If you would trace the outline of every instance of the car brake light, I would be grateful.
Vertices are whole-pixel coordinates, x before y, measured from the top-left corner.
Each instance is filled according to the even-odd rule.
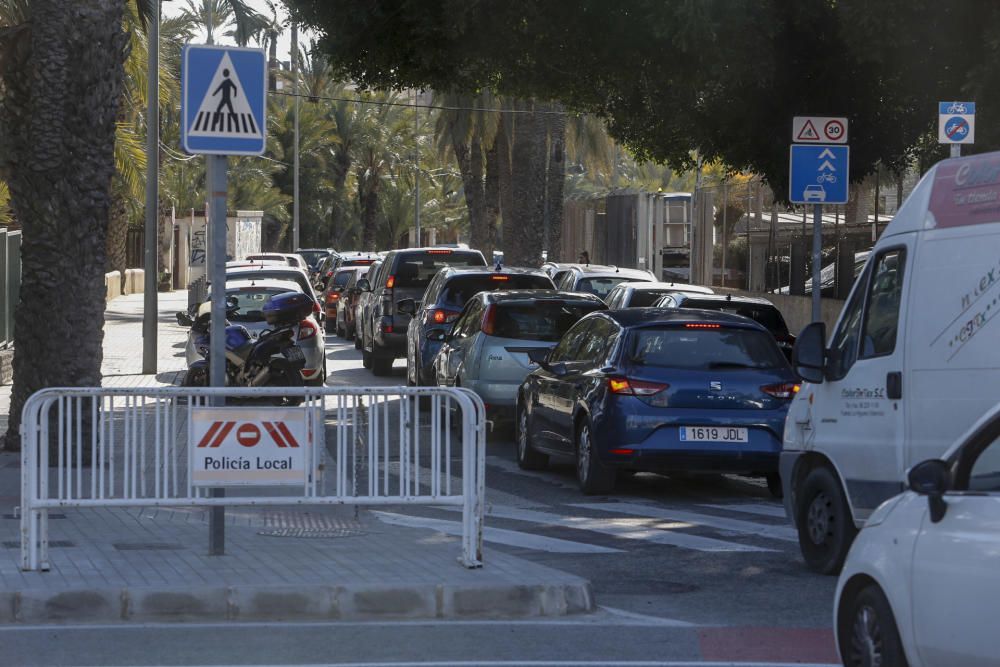
[[[484,334],[493,335],[495,332],[496,306],[491,304],[487,308],[484,314],[481,324],[481,330]]]
[[[609,450],[609,453],[615,455],[629,455],[633,454],[634,450],[626,448],[616,448]]]
[[[801,385],[798,383],[779,383],[775,384],[761,386],[761,390],[765,393],[773,397],[783,399],[791,399],[800,391]]]
[[[336,301],[340,299],[340,294],[337,292],[332,292],[327,295],[327,303],[337,302]]]
[[[427,251],[428,254],[452,254],[452,250],[448,249],[432,249]]]
[[[385,287],[387,289],[392,289],[394,286],[394,276],[390,275],[387,279]]]
[[[495,281],[507,281],[509,280],[509,276],[503,275],[494,275],[490,278]]]
[[[431,317],[434,323],[441,324],[453,322],[457,318],[460,313],[442,309],[435,309]]]
[[[612,393],[624,395],[647,396],[651,396],[669,388],[669,384],[644,381],[618,377],[613,377],[608,379],[608,387]]]
[[[383,324],[382,327],[383,333],[393,333],[393,326],[390,324]]]
[[[689,323],[685,325],[685,328],[692,329],[719,329],[721,325],[717,324],[707,323]]]
[[[316,336],[318,332],[318,326],[308,319],[304,319],[299,323],[298,340],[301,341],[310,339]]]

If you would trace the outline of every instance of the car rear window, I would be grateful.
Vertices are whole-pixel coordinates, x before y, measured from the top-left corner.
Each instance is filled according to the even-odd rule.
[[[554,289],[554,285],[550,279],[544,276],[532,275],[495,273],[482,275],[456,276],[447,281],[441,292],[440,303],[462,307],[477,293],[485,291],[534,289]]]
[[[654,306],[659,299],[663,296],[677,290],[669,289],[663,289],[659,290],[634,290],[628,303],[628,307],[649,307]]]
[[[226,297],[236,297],[240,310],[227,318],[231,321],[236,322],[257,322],[265,320],[262,310],[263,305],[274,295],[289,292],[287,288],[267,287],[258,287],[236,290],[227,290]]]
[[[297,271],[269,271],[265,269],[264,270],[248,272],[241,272],[233,274],[227,274],[227,280],[278,280],[291,281],[297,283],[305,294],[313,296],[312,286],[309,283],[307,278],[301,273]]]
[[[540,299],[530,303],[498,303],[493,335],[504,338],[550,342],[558,342],[569,328],[584,316],[596,310],[602,310],[606,307],[602,304],[590,302],[572,302]]]
[[[774,307],[761,304],[737,304],[716,300],[708,300],[688,299],[683,302],[682,307],[709,310],[738,315],[754,320],[766,328],[774,335],[788,335],[788,328],[779,311]]]
[[[378,260],[370,259],[350,259],[348,260],[343,260],[340,264],[341,267],[347,267],[370,266]]]
[[[757,330],[725,327],[713,328],[674,328],[644,328],[634,331],[628,346],[630,363],[637,366],[653,366],[692,370],[723,370],[730,368],[777,369],[788,365],[770,334]]]
[[[334,275],[333,284],[337,286],[342,287],[346,286],[348,282],[354,273],[353,271],[345,271],[339,272]]]
[[[407,253],[398,255],[391,274],[394,278],[393,288],[426,288],[436,273],[442,268],[450,266],[486,266],[485,261],[479,252],[465,252],[446,250],[432,250],[418,253]]]
[[[593,277],[591,278],[583,278],[579,280],[574,291],[584,292],[593,294],[603,299],[607,296],[616,285],[627,280],[625,277]]]

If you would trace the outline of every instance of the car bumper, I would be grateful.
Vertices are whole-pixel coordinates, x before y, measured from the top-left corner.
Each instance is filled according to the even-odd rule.
[[[441,347],[442,343],[429,341],[425,340],[418,348],[418,361],[417,374],[421,385],[434,385],[436,382],[435,370],[433,366],[433,361]]]
[[[742,473],[770,473],[778,471],[782,441],[768,423],[740,423],[729,420],[722,423],[705,419],[684,419],[685,425],[711,425],[748,428],[748,442],[694,442],[680,440],[680,424],[663,424],[637,441],[629,441],[627,430],[608,426],[597,433],[601,459],[609,464],[632,469],[655,471],[681,470],[688,471]]]
[[[513,411],[516,401],[517,392],[521,382],[513,383],[493,382],[481,380],[466,380],[465,386],[479,395],[487,406],[498,409],[505,408]]]
[[[375,346],[377,349],[376,354],[381,357],[402,358],[406,356],[406,347],[407,343],[405,329],[399,333],[394,332],[390,333],[383,331],[380,327],[375,334]]]

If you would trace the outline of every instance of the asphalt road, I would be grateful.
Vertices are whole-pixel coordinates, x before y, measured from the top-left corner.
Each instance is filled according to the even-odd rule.
[[[386,664],[553,665],[732,664],[835,663],[830,630],[834,579],[809,573],[802,561],[792,527],[786,522],[780,503],[769,496],[763,481],[732,476],[672,477],[636,474],[607,497],[587,497],[577,489],[571,461],[556,462],[545,472],[523,472],[517,467],[510,434],[496,433],[488,438],[486,559],[493,548],[590,579],[600,608],[596,615],[524,622],[317,623],[0,627],[0,665],[241,665]],[[352,386],[405,384],[403,361],[397,361],[392,378],[376,378],[361,367],[360,354],[350,344],[328,336],[328,384]],[[435,528],[457,522],[460,516],[446,509],[411,507],[390,509],[384,519]]]

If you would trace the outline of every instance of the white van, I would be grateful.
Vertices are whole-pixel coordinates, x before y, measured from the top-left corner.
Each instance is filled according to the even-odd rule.
[[[1000,400],[1000,311],[1000,152],[942,161],[925,175],[880,238],[858,279],[828,341],[823,323],[809,324],[797,340],[792,362],[806,382],[792,403],[786,421],[780,466],[786,511],[798,530],[801,549],[808,566],[827,575],[839,572],[858,528],[880,503],[903,490],[907,469],[924,460],[940,456],[978,419]]]

